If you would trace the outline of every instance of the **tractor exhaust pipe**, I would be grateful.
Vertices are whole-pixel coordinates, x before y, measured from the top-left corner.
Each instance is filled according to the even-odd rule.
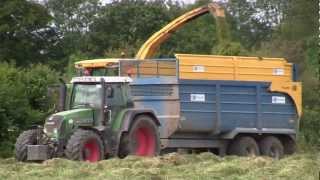
[[[102,99],[101,104],[101,106],[100,119],[101,117],[100,122],[99,124],[103,126],[106,125],[105,112],[105,108],[106,100],[105,95],[106,97],[106,84],[104,78],[101,78],[102,91],[101,94]]]
[[[64,111],[66,109],[65,104],[66,102],[67,88],[65,81],[63,79],[59,78],[60,83],[59,96],[59,104],[58,111]]]

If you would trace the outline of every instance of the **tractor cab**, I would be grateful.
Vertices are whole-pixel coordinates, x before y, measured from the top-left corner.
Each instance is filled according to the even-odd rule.
[[[130,105],[131,99],[129,94],[129,90],[128,83],[132,81],[130,77],[116,77],[112,76],[108,77],[100,76],[84,76],[73,78],[71,82],[73,84],[73,88],[71,94],[69,104],[69,109],[70,111],[82,109],[91,109],[93,114],[93,118],[91,123],[95,126],[106,126],[109,121],[118,113],[120,109],[129,105]]]
[[[89,126],[98,127],[107,126],[108,122],[110,122],[113,117],[116,116],[120,109],[127,106],[131,101],[131,97],[129,96],[128,83],[131,82],[131,78],[127,77],[121,77],[89,76],[83,76],[81,77],[74,77],[71,81],[72,87],[71,92],[68,98],[64,98],[66,106],[63,111],[54,114],[49,117],[44,127],[45,132],[54,137],[64,136],[63,137],[67,138],[72,129],[83,126]],[[56,125],[58,124],[63,127],[73,127],[66,131],[53,130],[58,127],[52,127],[52,124]],[[57,123],[50,123],[51,119],[60,119],[61,122]],[[54,132],[62,132],[57,135],[53,135]],[[68,94],[63,92],[60,94]]]

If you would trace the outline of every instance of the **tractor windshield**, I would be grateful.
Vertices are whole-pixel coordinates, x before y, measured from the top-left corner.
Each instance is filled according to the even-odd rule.
[[[102,92],[101,94],[102,87],[101,84],[75,84],[74,87],[72,95],[71,109],[82,108],[86,107],[95,108],[99,108],[101,105],[102,98],[101,96]]]

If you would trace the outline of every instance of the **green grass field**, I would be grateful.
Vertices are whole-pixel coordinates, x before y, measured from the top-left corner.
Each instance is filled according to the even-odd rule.
[[[167,179],[181,179],[185,180],[194,179],[257,179],[264,180],[289,179],[318,180],[320,165],[320,153],[310,153],[298,154],[286,157],[278,161],[263,157],[251,157],[251,158],[228,156],[222,158],[209,153],[205,153],[194,155],[183,155],[172,153],[163,156],[152,158],[128,157],[124,159],[119,159],[115,158],[99,162],[94,164],[83,162],[76,162],[63,159],[53,159],[40,163],[26,163],[16,162],[13,158],[5,159],[0,159],[0,178],[5,180],[10,179],[20,180],[39,179],[61,179],[65,180],[74,179],[110,179],[114,180],[119,179],[150,179],[154,180]]]

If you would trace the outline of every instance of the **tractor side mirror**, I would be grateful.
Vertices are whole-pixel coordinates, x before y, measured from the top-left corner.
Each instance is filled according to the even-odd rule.
[[[106,89],[106,95],[108,98],[112,98],[113,96],[113,88],[111,86],[107,86]]]

